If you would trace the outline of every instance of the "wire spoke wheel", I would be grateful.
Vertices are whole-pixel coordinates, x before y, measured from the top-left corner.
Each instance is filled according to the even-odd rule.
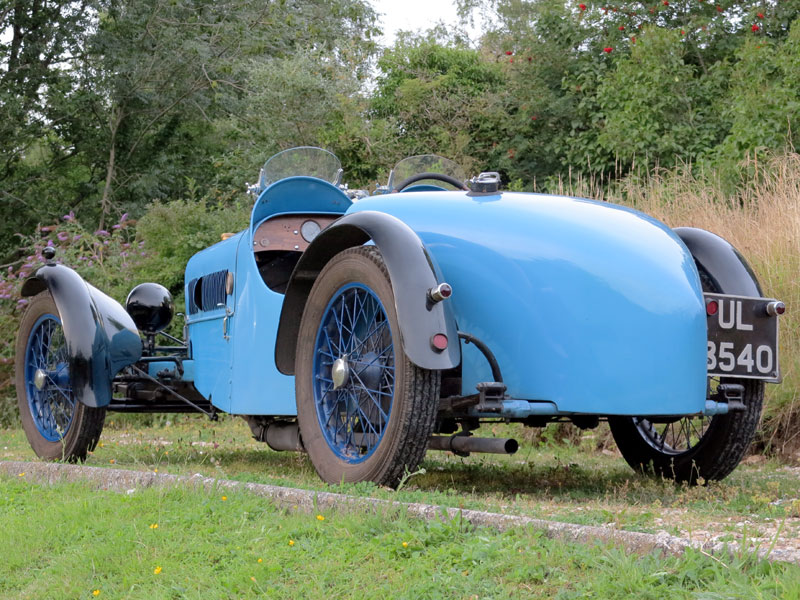
[[[101,433],[105,415],[105,408],[95,408],[84,405],[73,387],[74,374],[71,370],[67,340],[58,310],[49,292],[44,292],[32,298],[22,318],[16,344],[15,373],[18,404],[23,428],[33,449],[38,456],[45,459],[74,461],[85,459],[88,451],[93,449]]]
[[[380,300],[371,290],[360,284],[347,284],[329,302],[320,324],[316,342],[314,399],[321,428],[328,444],[339,457],[349,462],[360,462],[370,456],[383,437],[389,421],[394,393],[394,348],[386,312]],[[347,381],[334,382],[334,366],[346,371]]]
[[[76,402],[70,385],[66,345],[60,319],[53,314],[44,314],[37,320],[29,337],[25,359],[25,371],[26,389],[30,411],[34,422],[41,435],[48,441],[57,441],[63,438],[70,426],[74,415]]]
[[[301,321],[295,366],[295,378],[299,425],[303,443],[316,470],[324,480],[332,483],[367,480],[386,485],[396,485],[407,470],[414,470],[424,455],[437,412],[440,372],[421,369],[408,361],[402,347],[390,278],[378,248],[364,246],[343,251],[335,256],[320,273],[311,291]]]

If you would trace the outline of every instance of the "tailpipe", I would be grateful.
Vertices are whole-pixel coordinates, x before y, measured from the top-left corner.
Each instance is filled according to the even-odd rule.
[[[472,452],[483,453],[508,454],[515,454],[519,447],[518,443],[515,439],[509,438],[484,438],[460,435],[454,435],[452,436],[430,436],[428,440],[428,449],[435,450],[450,451],[456,454],[464,454]]]
[[[297,423],[283,422],[276,422],[265,426],[260,435],[259,441],[266,442],[271,449],[278,451],[293,451],[304,452],[305,450],[301,440]]]

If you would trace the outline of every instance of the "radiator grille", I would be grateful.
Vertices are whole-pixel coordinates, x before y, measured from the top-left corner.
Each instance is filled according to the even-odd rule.
[[[226,300],[226,282],[228,271],[224,270],[208,274],[190,281],[188,286],[189,306],[189,314],[195,314],[202,311],[208,311],[218,308],[220,304],[225,304]]]

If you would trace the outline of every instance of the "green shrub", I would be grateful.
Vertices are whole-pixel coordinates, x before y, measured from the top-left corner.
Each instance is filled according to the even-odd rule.
[[[86,281],[122,303],[132,287],[142,282],[151,281],[162,283],[175,295],[176,310],[180,311],[183,303],[183,271],[187,261],[194,253],[219,241],[221,233],[239,231],[248,225],[249,203],[226,203],[220,200],[185,199],[151,204],[143,217],[137,223],[123,215],[119,221],[107,230],[92,231],[79,222],[72,213],[65,215],[60,222],[37,227],[31,236],[20,236],[20,259],[0,274],[0,427],[16,423],[17,413],[13,376],[14,350],[18,324],[27,301],[20,297],[21,284],[43,264],[42,251],[48,245],[57,248],[56,261],[74,268]]]

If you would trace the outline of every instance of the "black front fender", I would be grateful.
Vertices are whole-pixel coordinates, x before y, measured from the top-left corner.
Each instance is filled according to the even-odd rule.
[[[122,368],[139,360],[142,353],[142,343],[134,322],[120,304],[102,292],[87,283],[73,270],[63,265],[47,264],[39,269],[34,276],[26,281],[21,292],[23,296],[32,296],[46,290],[50,292],[58,310],[66,342],[72,388],[77,398],[84,404],[91,407],[100,407],[108,405],[111,399],[111,383],[113,378]]]
[[[393,216],[373,211],[363,211],[344,216],[321,233],[306,250],[294,269],[286,291],[281,313],[275,351],[276,366],[284,374],[293,375],[299,326],[307,299],[315,280],[326,263],[340,251],[372,241],[381,252],[390,276],[405,354],[411,362],[422,368],[437,370],[455,368],[461,361],[456,324],[448,300],[433,304],[428,299],[428,291],[439,283],[434,263],[421,240],[409,226]],[[432,335],[445,332],[450,343],[444,352],[435,352],[431,345]]]

